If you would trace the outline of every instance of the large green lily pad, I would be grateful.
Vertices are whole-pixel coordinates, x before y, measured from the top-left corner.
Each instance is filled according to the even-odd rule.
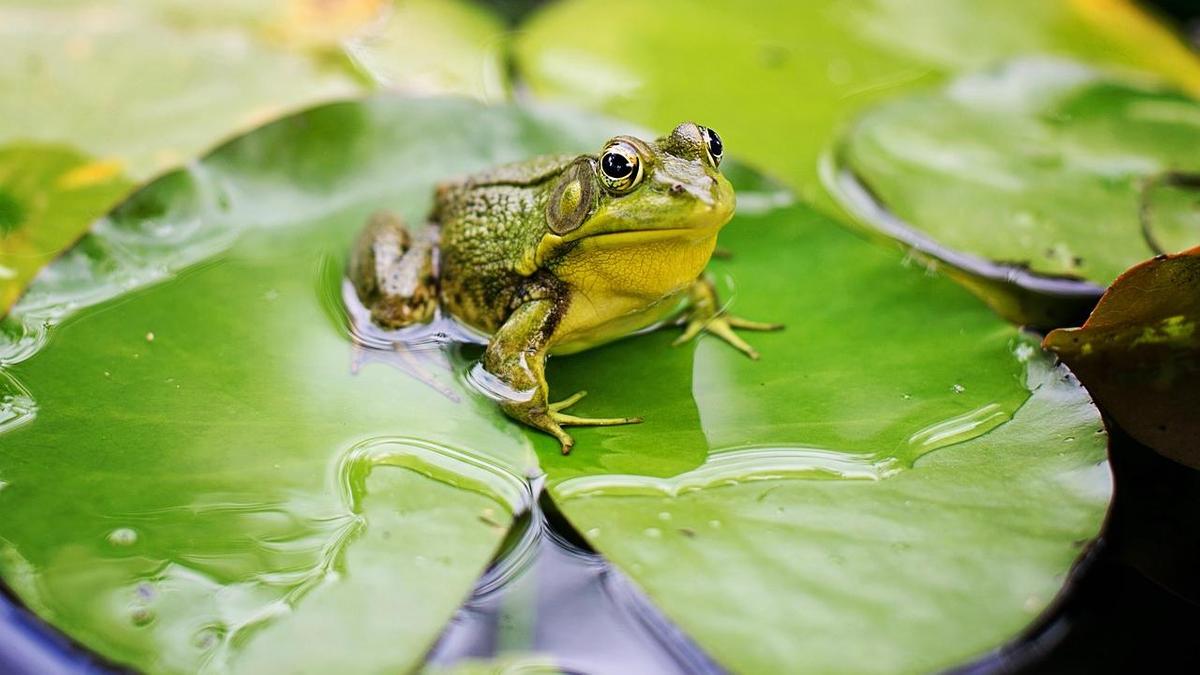
[[[351,240],[370,211],[386,206],[420,223],[434,182],[448,175],[541,152],[594,150],[611,132],[633,129],[576,115],[450,101],[383,98],[318,108],[262,128],[142,190],[41,276],[5,324],[4,419],[0,441],[0,573],[25,601],[58,627],[107,656],[153,671],[321,666],[403,669],[414,665],[484,565],[526,497],[521,478],[541,464],[567,517],[723,664],[734,670],[859,663],[842,652],[875,655],[874,667],[893,670],[943,666],[1003,642],[1048,604],[1078,551],[1075,543],[1096,534],[1108,500],[1108,476],[1095,409],[1027,341],[961,289],[855,237],[756,174],[731,162],[727,170],[739,191],[739,212],[721,239],[734,256],[711,267],[724,295],[740,314],[789,324],[784,332],[751,336],[764,358],[756,363],[711,338],[672,350],[670,330],[633,338],[551,363],[554,392],[589,389],[579,414],[643,414],[645,425],[576,430],[576,451],[563,458],[553,440],[509,422],[462,377],[477,349],[438,347],[436,335],[400,349],[356,322],[342,295],[341,268]],[[797,650],[780,647],[824,620],[830,627]]]
[[[839,187],[848,204],[869,225],[967,272],[1049,296],[1061,295],[1070,312],[1075,297],[1091,295],[1091,302],[1126,268],[1157,253],[1172,252],[1200,243],[1200,215],[1194,186],[1167,178],[1200,170],[1200,102],[1173,91],[1116,79],[1080,65],[1063,61],[1024,60],[993,71],[961,77],[940,90],[889,102],[867,113],[853,125],[838,152]],[[1039,322],[1025,307],[1008,310],[1014,320]]]

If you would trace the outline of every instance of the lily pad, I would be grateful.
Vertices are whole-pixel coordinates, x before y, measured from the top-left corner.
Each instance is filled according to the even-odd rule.
[[[1011,287],[1007,295],[1026,299],[992,299],[1001,313],[1018,322],[1052,326],[1075,323],[1081,304],[1093,303],[1119,273],[1140,260],[1200,243],[1200,207],[1183,177],[1200,169],[1200,103],[1182,94],[1134,81],[1118,80],[1081,65],[1062,61],[1026,60],[996,70],[961,77],[940,90],[889,102],[865,114],[849,131],[838,152],[836,186],[847,206],[871,226],[986,283]],[[1043,295],[1042,303],[1026,298]]]
[[[573,114],[441,100],[377,99],[319,107],[260,129],[138,192],[42,275],[6,321],[0,447],[0,576],[36,611],[73,637],[111,658],[151,671],[341,665],[356,669],[412,669],[530,496],[523,478],[542,468],[568,518],[719,661],[735,670],[849,662],[846,645],[883,670],[944,666],[1003,642],[1048,604],[1084,540],[1098,530],[1110,490],[1096,412],[1073,382],[1061,383],[1032,344],[958,287],[861,240],[749,169],[727,161],[740,209],[721,239],[734,256],[711,267],[719,288],[741,315],[788,324],[784,332],[751,336],[763,359],[756,363],[710,338],[672,350],[670,330],[642,335],[550,363],[554,391],[591,390],[580,415],[643,414],[643,426],[577,429],[575,452],[563,458],[553,440],[509,421],[463,377],[478,349],[445,345],[439,324],[420,342],[397,343],[364,325],[341,276],[352,237],[372,211],[387,207],[420,224],[436,181],[458,173],[543,152],[594,151],[610,134],[635,128]],[[783,650],[826,617],[838,640]]]
[[[1191,468],[1200,468],[1200,451],[1196,441],[1200,434],[1200,250],[1200,246],[1174,256],[1163,256],[1138,264],[1116,279],[1082,328],[1055,330],[1046,337],[1045,346],[1056,353],[1081,379],[1103,410],[1137,441]]]

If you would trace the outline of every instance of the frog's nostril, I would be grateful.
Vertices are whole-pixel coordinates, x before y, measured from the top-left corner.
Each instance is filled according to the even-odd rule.
[[[683,193],[685,189],[683,185],[679,183],[673,183],[670,188],[670,192],[677,195]]]

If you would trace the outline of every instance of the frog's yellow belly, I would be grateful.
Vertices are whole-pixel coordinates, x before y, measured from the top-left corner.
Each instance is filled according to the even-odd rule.
[[[716,229],[690,230],[633,232],[600,236],[585,240],[555,267],[554,274],[570,288],[570,300],[550,342],[550,354],[562,354],[581,351],[628,335],[663,321],[682,309],[688,290],[703,271],[710,258],[716,242]]]

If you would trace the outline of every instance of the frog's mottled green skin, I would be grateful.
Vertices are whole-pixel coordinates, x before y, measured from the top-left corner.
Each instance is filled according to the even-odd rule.
[[[481,366],[506,392],[500,404],[511,417],[556,436],[566,454],[574,442],[561,426],[634,423],[641,418],[582,418],[562,412],[584,393],[551,404],[544,372],[546,356],[581,351],[682,315],[688,322],[679,343],[707,329],[756,359],[758,354],[732,331],[733,327],[761,330],[778,328],[723,315],[712,287],[702,276],[722,226],[732,217],[735,203],[733,188],[719,170],[720,140],[712,131],[687,122],[653,143],[622,135],[609,141],[600,155],[548,156],[500,167],[438,186],[428,228],[410,235],[394,217],[375,217],[360,237],[349,270],[359,296],[378,324],[390,329],[431,319],[438,305],[456,319],[491,336]],[[616,181],[605,161],[613,151],[641,166],[637,173]]]

